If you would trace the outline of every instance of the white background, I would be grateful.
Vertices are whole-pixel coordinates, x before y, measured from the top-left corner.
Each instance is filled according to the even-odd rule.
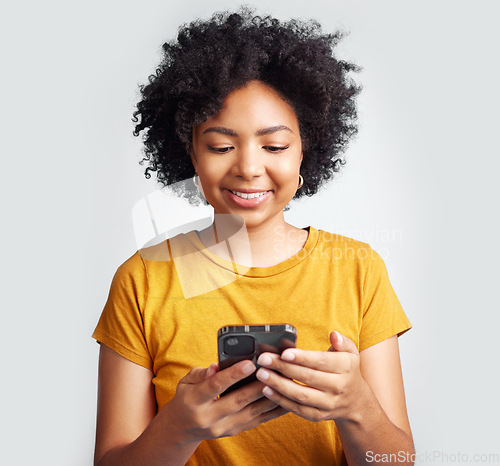
[[[299,227],[310,225],[368,242],[383,255],[394,288],[414,328],[400,340],[409,413],[420,464],[458,462],[452,454],[499,454],[498,316],[498,177],[499,171],[498,124],[500,68],[497,1],[308,1],[253,1],[253,5],[280,18],[319,18],[327,32],[340,27],[351,32],[338,49],[338,55],[365,68],[353,77],[365,87],[359,99],[360,133],[346,154],[348,162],[341,177],[319,195],[296,203],[286,218]],[[136,249],[130,214],[135,203],[157,187],[154,180],[144,180],[139,141],[132,137],[131,117],[137,97],[137,85],[156,69],[161,42],[174,38],[178,25],[232,5],[230,1],[101,1],[12,2],[1,14],[1,100],[2,278],[2,443],[0,463],[11,465],[91,465],[93,452],[98,346],[90,337],[104,304],[114,272]]]

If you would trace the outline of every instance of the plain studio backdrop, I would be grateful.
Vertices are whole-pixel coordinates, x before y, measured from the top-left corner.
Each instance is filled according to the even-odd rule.
[[[338,47],[337,55],[364,68],[352,77],[365,88],[359,98],[359,134],[348,149],[343,174],[317,196],[294,203],[285,218],[301,228],[310,225],[369,243],[384,258],[394,288],[414,328],[400,339],[408,409],[420,464],[447,464],[468,458],[469,463],[484,464],[499,462],[498,335],[498,178],[499,172],[498,123],[500,69],[497,46],[500,40],[497,1],[297,1],[250,1],[258,10],[282,18],[320,19],[326,32],[341,28],[350,33]],[[131,117],[138,94],[138,83],[144,83],[160,61],[160,44],[175,37],[178,25],[235,5],[229,1],[85,1],[12,2],[3,8],[1,23],[2,89],[2,243],[2,432],[1,465],[88,465],[92,462],[95,422],[98,345],[90,338],[107,296],[114,271],[137,249],[132,222],[133,205],[157,188],[155,180],[144,180],[140,141],[133,137]]]

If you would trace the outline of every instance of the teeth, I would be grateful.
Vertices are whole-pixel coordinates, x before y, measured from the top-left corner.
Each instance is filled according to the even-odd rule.
[[[239,197],[246,199],[251,199],[262,196],[263,195],[267,193],[267,191],[262,192],[258,193],[244,193],[233,191],[231,191],[231,192]]]

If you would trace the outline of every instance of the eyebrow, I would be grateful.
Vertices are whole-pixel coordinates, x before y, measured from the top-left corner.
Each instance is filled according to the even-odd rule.
[[[287,131],[293,133],[291,129],[284,125],[277,125],[273,126],[260,129],[256,132],[256,135],[259,136],[270,134],[280,131]],[[205,130],[202,134],[217,133],[229,136],[237,137],[238,135],[236,131],[223,127],[210,127]]]

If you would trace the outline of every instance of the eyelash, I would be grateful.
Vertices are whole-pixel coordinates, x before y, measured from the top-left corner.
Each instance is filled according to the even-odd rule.
[[[279,153],[289,148],[289,144],[285,146],[262,146],[262,148],[267,150],[272,153]],[[222,154],[228,153],[234,147],[229,147],[217,148],[209,146],[207,147],[210,151]]]
[[[289,148],[289,145],[285,146],[264,146],[262,147],[273,153],[278,153],[283,151]]]

